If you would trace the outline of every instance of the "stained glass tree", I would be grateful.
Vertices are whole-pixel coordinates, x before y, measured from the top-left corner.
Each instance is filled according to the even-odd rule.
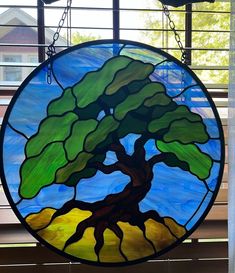
[[[151,219],[164,225],[164,220],[156,211],[140,212],[139,203],[146,195],[150,189],[153,176],[153,166],[161,161],[172,167],[178,167],[196,176],[206,185],[205,180],[209,175],[212,164],[210,156],[202,152],[194,143],[204,143],[208,141],[208,134],[200,116],[192,112],[185,106],[179,106],[169,97],[163,84],[150,81],[149,76],[155,68],[152,64],[137,61],[125,56],[119,56],[108,60],[99,70],[86,74],[82,80],[72,87],[64,90],[63,94],[48,105],[47,116],[40,124],[39,131],[28,140],[26,147],[26,158],[21,169],[21,177],[20,194],[22,198],[34,198],[42,188],[53,183],[62,183],[71,187],[76,187],[80,180],[94,176],[98,170],[106,174],[118,171],[129,176],[130,181],[122,192],[109,195],[104,199],[92,204],[71,199],[53,214],[47,226],[57,217],[68,213],[75,208],[92,212],[91,216],[78,224],[76,231],[64,244],[63,251],[70,245],[82,239],[85,231],[88,227],[93,227],[96,241],[95,250],[98,257],[104,242],[103,234],[106,229],[110,229],[121,240],[123,236],[123,232],[117,223],[122,221],[138,227],[145,234],[145,221]],[[130,133],[140,134],[134,145],[134,152],[130,157],[119,140]],[[150,139],[154,139],[160,153],[152,156],[149,160],[145,159],[145,144]],[[108,151],[114,151],[118,161],[111,165],[103,164]]]

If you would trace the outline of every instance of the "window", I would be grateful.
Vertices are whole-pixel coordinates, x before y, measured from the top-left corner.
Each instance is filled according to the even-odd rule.
[[[36,54],[34,55],[29,55],[28,58],[28,62],[31,63],[37,63],[38,62],[38,58]]]
[[[14,64],[12,63],[20,63],[22,60],[22,56],[20,55],[5,55],[7,56],[3,56],[3,62],[9,63],[8,66],[4,67],[3,72],[3,80],[6,81],[21,81],[22,79],[22,68],[19,66],[13,66]]]
[[[163,49],[180,59],[180,50],[174,38],[174,33],[170,30],[167,19],[162,12],[162,7],[160,1],[154,0],[139,0],[135,1],[129,0],[112,1],[112,0],[89,1],[82,0],[73,2],[69,20],[65,20],[59,40],[56,42],[57,52],[71,44],[78,44],[88,40],[117,38],[140,41]],[[229,32],[230,2],[224,1],[218,1],[213,4],[209,3],[199,3],[176,8],[169,8],[171,13],[171,17],[180,36],[183,44],[187,49],[188,64],[193,66],[194,70],[203,82],[209,84],[215,83],[220,84],[228,84],[228,60]],[[41,1],[17,1],[17,5],[12,1],[2,0],[0,7],[0,52],[13,51],[19,50],[22,52],[26,50],[28,55],[39,55],[39,60],[43,61],[46,57],[47,46],[52,40],[53,35],[56,30],[67,1],[63,0],[58,1],[50,5],[43,5]],[[31,62],[28,58],[25,62]]]

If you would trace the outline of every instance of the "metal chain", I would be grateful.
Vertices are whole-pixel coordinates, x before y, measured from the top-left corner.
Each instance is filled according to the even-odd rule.
[[[184,63],[186,63],[186,51],[181,41],[180,36],[177,31],[175,25],[174,21],[171,18],[170,12],[167,6],[163,4],[162,7],[163,7],[163,11],[166,16],[168,19],[170,28],[173,32],[175,36],[175,39],[179,47],[182,54],[181,57],[181,61]]]
[[[50,84],[52,83],[52,65],[50,60],[53,55],[56,54],[56,50],[55,45],[56,41],[58,40],[60,36],[60,32],[64,25],[66,19],[68,15],[69,10],[71,9],[72,1],[73,0],[67,0],[67,5],[64,9],[64,11],[60,20],[56,31],[53,36],[53,40],[51,44],[49,45],[46,53],[48,57],[49,60],[47,74],[47,83]]]

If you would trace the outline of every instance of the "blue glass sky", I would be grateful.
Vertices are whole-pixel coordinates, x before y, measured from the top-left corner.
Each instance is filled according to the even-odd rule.
[[[168,94],[179,104],[186,105],[194,112],[200,114],[206,125],[209,134],[212,139],[205,144],[197,144],[203,152],[208,153],[216,160],[220,161],[221,142],[217,139],[219,134],[214,114],[206,97],[198,84],[187,71],[171,60],[167,60],[165,56],[137,46],[132,46],[110,45],[97,45],[72,51],[54,60],[53,67],[56,79],[64,89],[75,84],[88,72],[98,69],[105,61],[118,53],[121,48],[121,55],[126,55],[144,62],[150,62],[157,66],[150,80],[161,82],[166,86]],[[212,195],[206,191],[204,184],[193,175],[178,168],[171,168],[160,162],[154,166],[154,177],[151,190],[140,204],[140,209],[144,212],[150,209],[156,209],[160,215],[173,218],[181,224],[191,228],[201,216],[210,202]],[[62,93],[62,89],[53,78],[53,85],[48,85],[46,79],[46,67],[43,67],[27,84],[19,96],[9,116],[10,125],[28,137],[36,133],[41,120],[46,117],[47,104]],[[26,138],[7,127],[5,132],[4,143],[4,167],[7,183],[14,201],[19,201],[18,190],[20,181],[19,170],[24,158],[24,149],[26,142]],[[76,198],[88,202],[94,202],[102,199],[109,194],[122,191],[130,179],[119,171],[106,176],[99,170],[93,178],[81,180],[76,189]],[[23,200],[18,206],[19,212],[24,216],[41,210],[44,206],[58,208],[74,196],[74,189],[61,185],[52,185],[42,189],[38,195],[32,200]],[[210,176],[206,181],[211,191],[216,188],[220,167],[220,163],[214,163]],[[131,155],[133,151],[133,145],[139,135],[130,134],[120,141],[125,147],[127,153]],[[145,144],[146,152],[146,160],[150,159],[154,154],[159,153],[154,140],[150,140]],[[105,164],[112,164],[117,160],[113,151],[106,154]],[[203,199],[204,201],[195,215],[195,212]]]

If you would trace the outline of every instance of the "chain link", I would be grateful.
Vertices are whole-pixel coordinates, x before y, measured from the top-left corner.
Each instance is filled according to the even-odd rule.
[[[175,25],[174,21],[171,18],[170,12],[167,6],[163,4],[162,7],[163,7],[163,11],[167,18],[168,18],[169,24],[170,29],[172,30],[175,36],[175,39],[180,49],[182,55],[181,56],[181,61],[184,63],[186,63],[187,59],[186,61],[186,50],[185,50],[180,38],[180,36],[177,31]]]
[[[67,0],[67,5],[64,9],[64,11],[60,20],[56,31],[53,36],[53,40],[51,44],[49,45],[46,53],[48,57],[49,61],[47,69],[47,83],[50,84],[52,83],[52,65],[50,60],[53,55],[56,54],[56,50],[55,45],[56,41],[58,40],[60,36],[60,32],[64,25],[66,19],[68,15],[69,10],[71,9],[72,1],[73,0]]]

